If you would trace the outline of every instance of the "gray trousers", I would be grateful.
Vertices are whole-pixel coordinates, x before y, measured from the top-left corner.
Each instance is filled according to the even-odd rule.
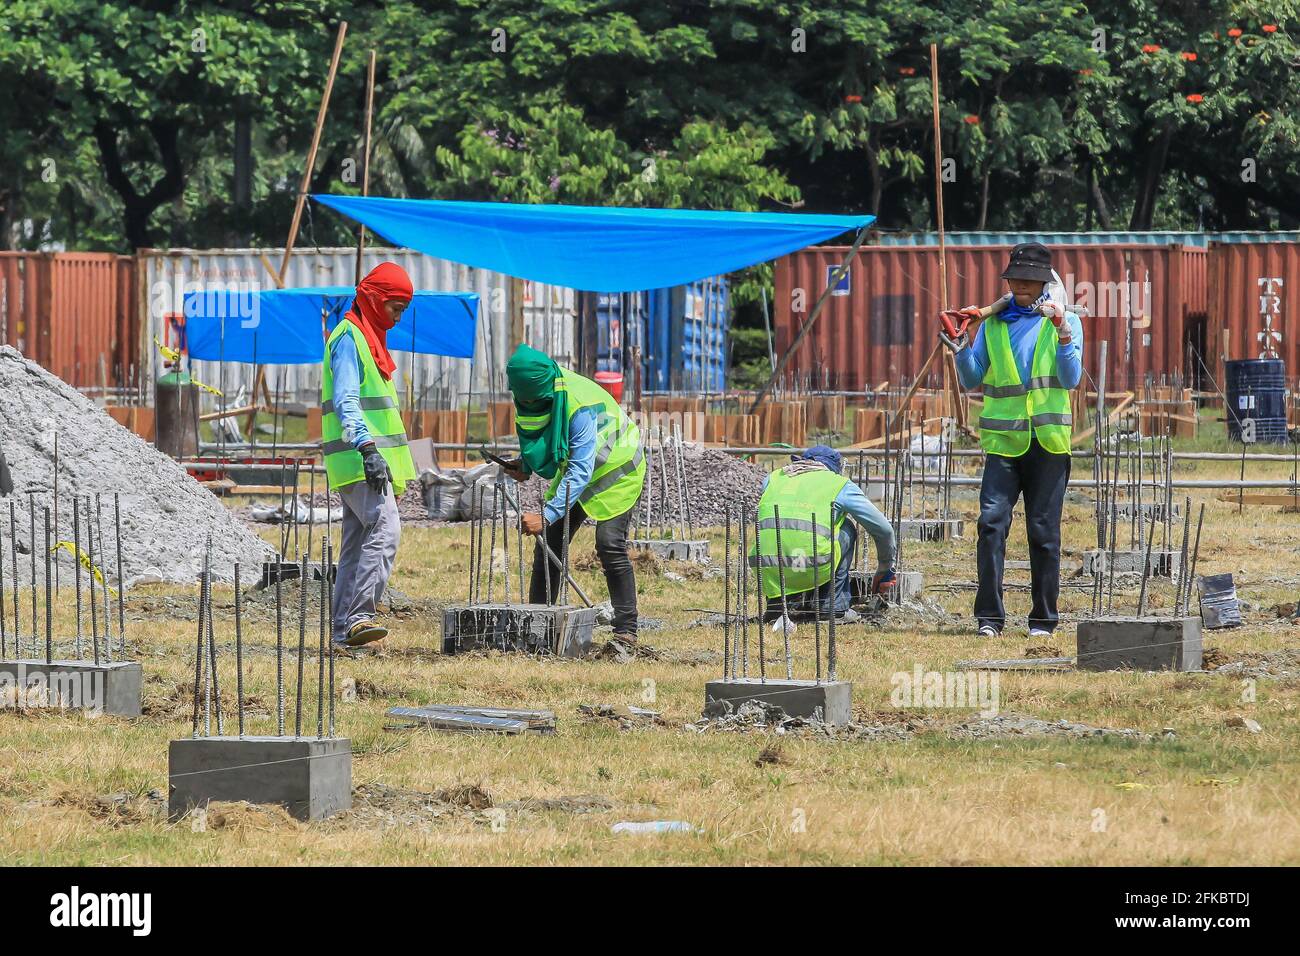
[[[337,489],[343,504],[341,543],[338,556],[332,606],[334,625],[332,639],[341,643],[351,627],[359,621],[373,619],[393,568],[400,539],[399,513],[391,485],[384,496],[375,493],[363,480]]]

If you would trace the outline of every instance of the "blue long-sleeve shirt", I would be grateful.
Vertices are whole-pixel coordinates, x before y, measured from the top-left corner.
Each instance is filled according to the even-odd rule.
[[[372,440],[359,405],[362,370],[353,335],[339,335],[329,350],[334,393],[333,397],[334,409],[340,420],[344,439],[359,449],[361,445]]]
[[[556,489],[556,493],[543,507],[544,521],[549,525],[563,518],[565,501],[576,504],[589,483],[594,470],[596,454],[597,421],[594,409],[584,408],[575,413],[569,421],[569,458],[565,464],[561,480]]]
[[[879,570],[886,570],[893,567],[896,557],[896,542],[892,526],[882,513],[869,499],[856,483],[850,480],[844,485],[832,503],[832,522],[838,522],[842,516],[850,517],[871,536],[875,545]],[[764,492],[770,477],[764,479]]]
[[[1019,306],[1013,300],[999,316],[1008,324],[1008,332],[1012,350],[1022,383],[1030,380],[1033,356],[1042,322],[1049,321],[1035,309]],[[987,321],[980,325],[970,346],[957,353],[955,357],[959,377],[963,386],[969,390],[980,389],[989,365],[988,349],[985,337]],[[1072,340],[1069,344],[1059,346],[1057,354],[1058,376],[1065,388],[1072,389],[1078,385],[1082,377],[1083,330],[1078,315],[1067,311],[1066,320],[1071,330]]]

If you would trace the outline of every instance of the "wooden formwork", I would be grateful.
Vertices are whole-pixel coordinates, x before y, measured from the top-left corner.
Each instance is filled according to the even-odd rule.
[[[744,414],[715,414],[703,416],[705,430],[704,439],[707,443],[745,447],[753,447],[760,444],[761,437],[759,416]]]
[[[812,430],[840,432],[846,427],[846,395],[809,395],[804,398],[807,411],[806,421],[808,429]]]
[[[801,401],[771,401],[762,406],[759,411],[761,444],[784,443],[796,447],[802,447],[806,444],[807,414],[805,403]]]
[[[409,411],[402,413],[408,439],[429,438],[436,443],[465,444],[467,437],[467,412],[462,410],[433,410],[416,413]],[[438,464],[444,467],[464,467],[466,462],[465,452],[444,449],[437,452]]]
[[[117,422],[144,440],[150,442],[154,442],[155,432],[155,413],[153,408],[142,406],[106,406],[105,411]]]

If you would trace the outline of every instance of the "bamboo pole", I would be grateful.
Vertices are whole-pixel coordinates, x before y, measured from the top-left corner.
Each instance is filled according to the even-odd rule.
[[[362,172],[362,196],[369,196],[369,168],[370,164],[376,61],[376,52],[373,48],[369,53],[366,90],[365,124]],[[362,261],[365,242],[365,224],[359,224],[355,272],[355,282],[359,284],[362,277]]]

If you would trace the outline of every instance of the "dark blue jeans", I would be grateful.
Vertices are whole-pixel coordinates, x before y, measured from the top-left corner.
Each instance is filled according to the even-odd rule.
[[[978,583],[974,612],[980,626],[989,625],[1001,631],[1006,621],[1002,589],[1006,542],[1012,520],[1012,510],[1023,494],[1030,557],[1032,604],[1029,627],[1053,632],[1059,620],[1057,609],[1060,573],[1060,522],[1064,497],[1071,468],[1071,456],[1046,452],[1034,437],[1026,454],[1015,459],[991,454],[986,456],[981,487],[977,553]]]
[[[858,529],[852,520],[845,520],[841,526],[838,536],[842,556],[835,570],[835,609],[837,613],[842,613],[851,607],[850,574],[854,560]],[[791,614],[815,614],[816,607],[811,591],[789,597]],[[817,599],[821,605],[821,613],[829,615],[831,607],[831,583],[828,582],[817,589]],[[773,620],[779,618],[781,602],[778,596],[768,601],[766,619]]]

